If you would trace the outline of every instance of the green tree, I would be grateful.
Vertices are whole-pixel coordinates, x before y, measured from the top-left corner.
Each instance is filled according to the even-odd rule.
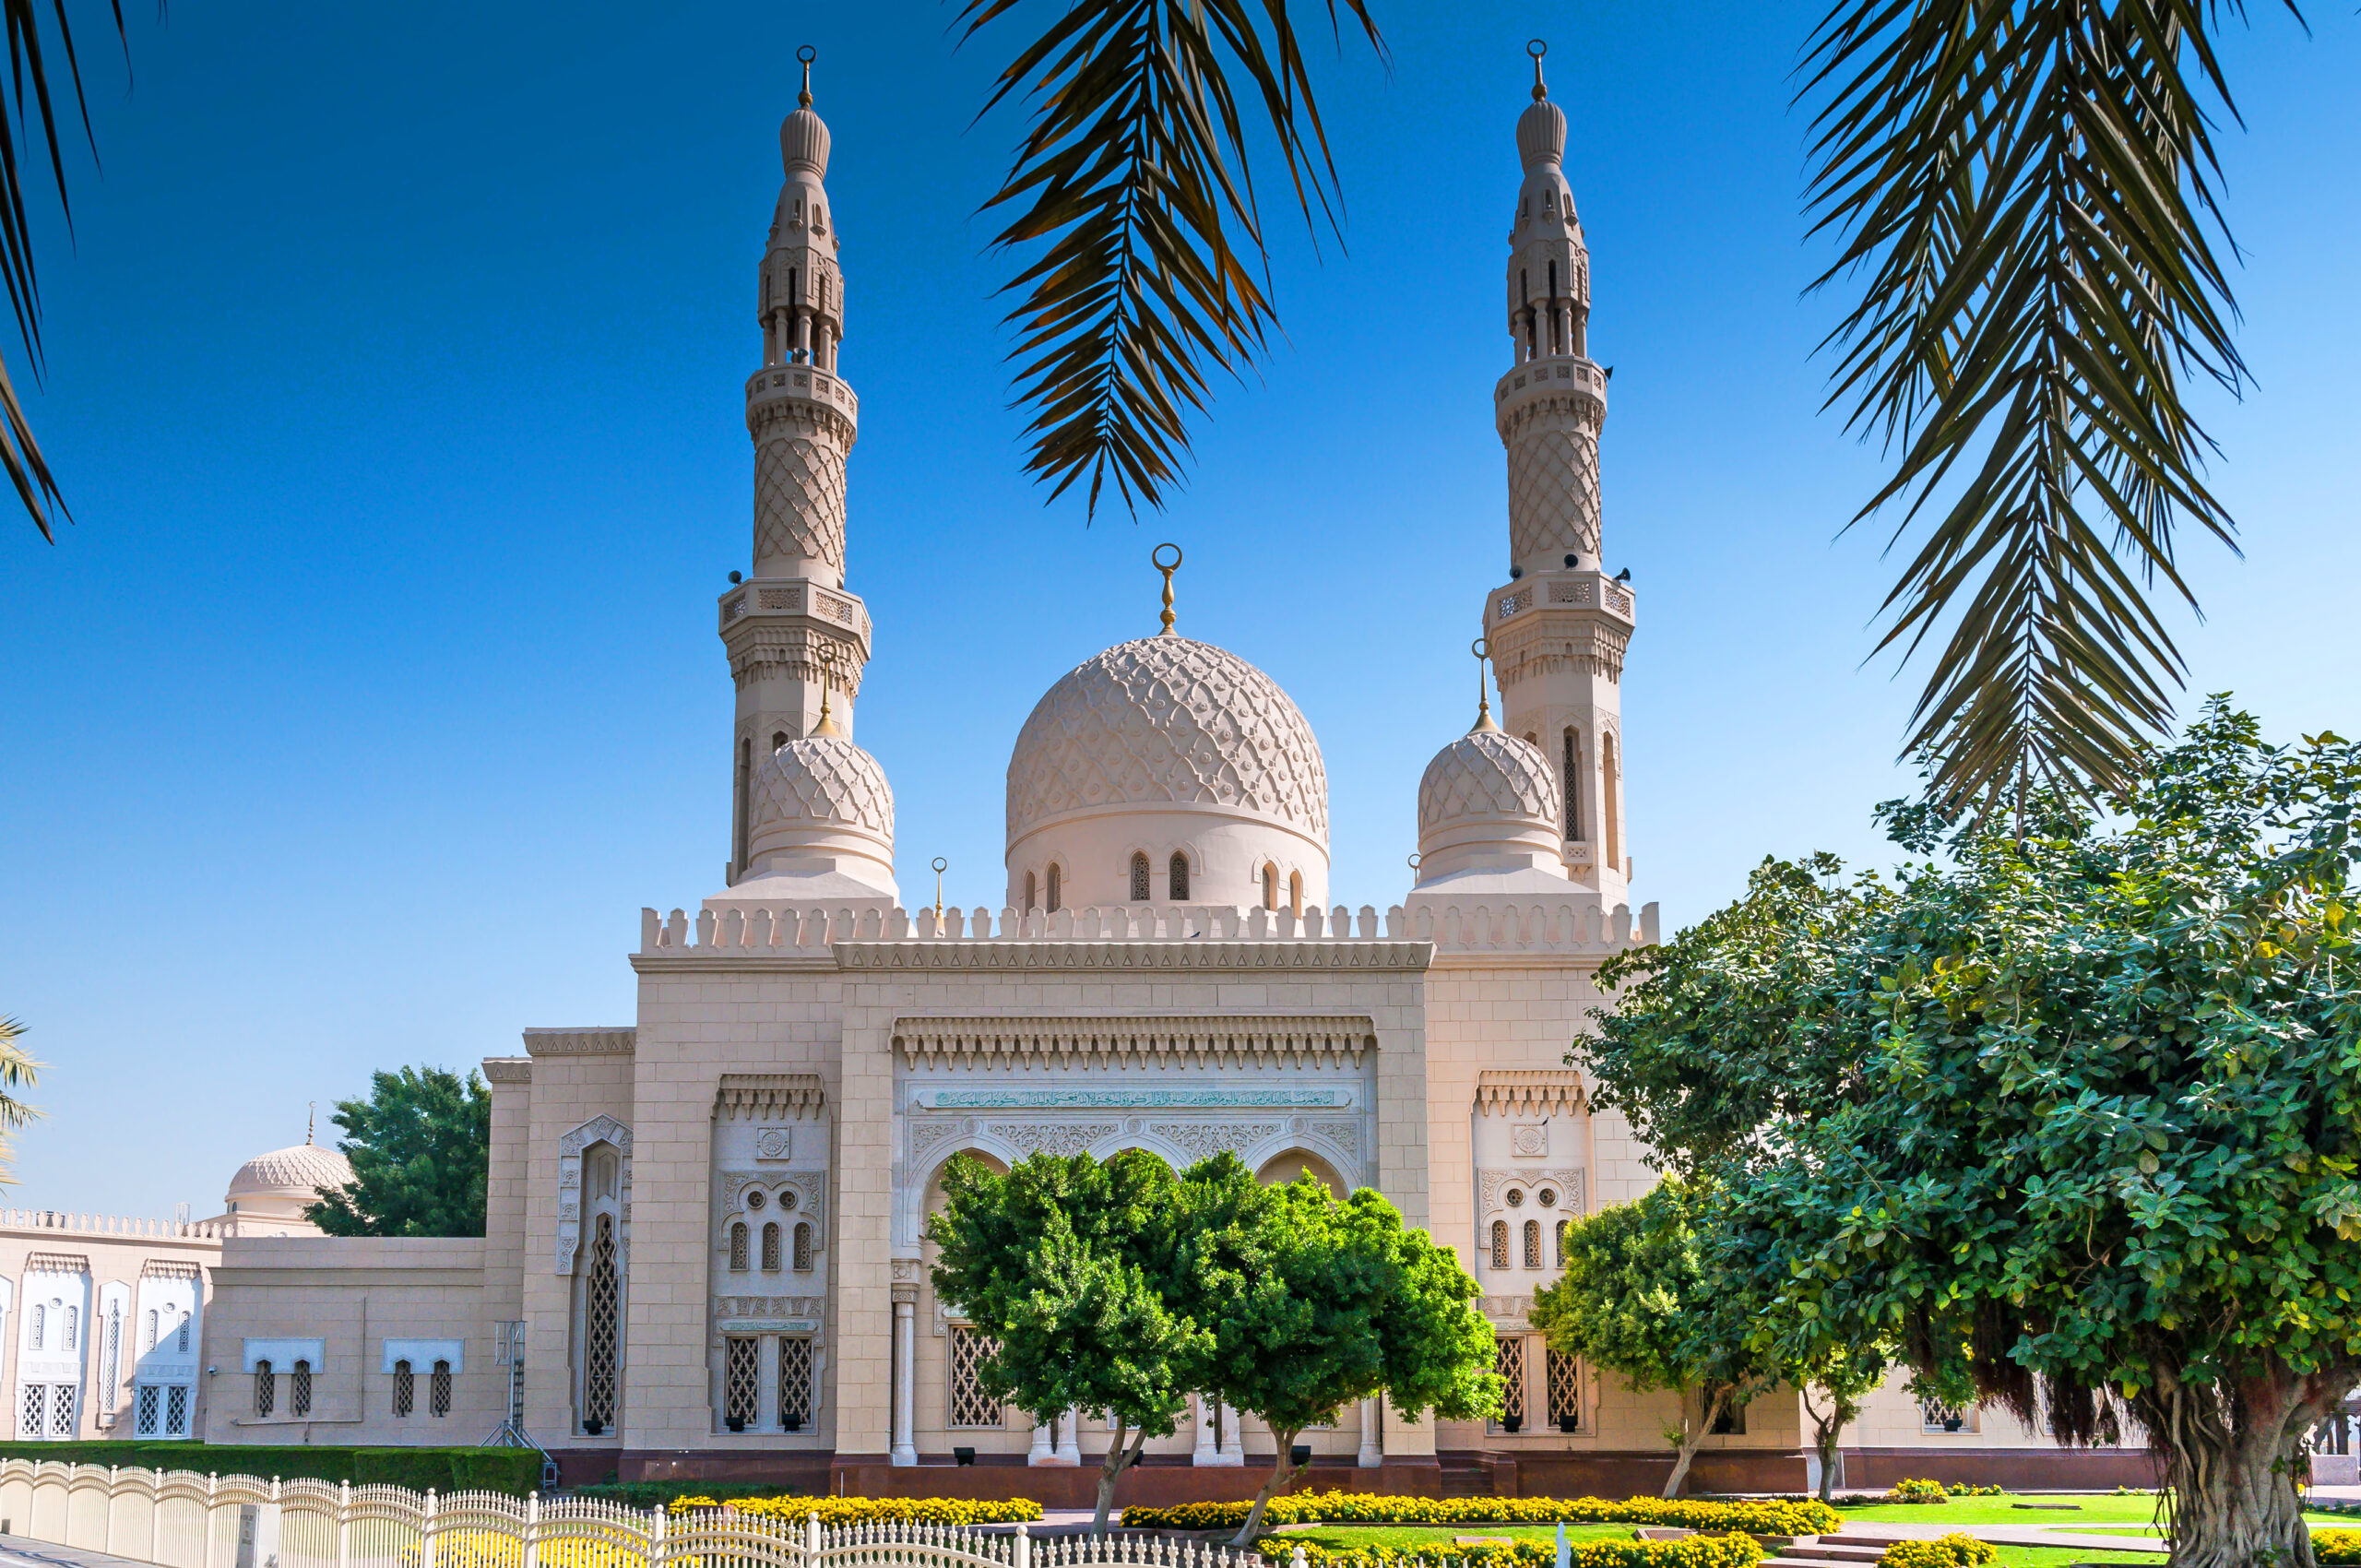
[[[1859,1416],[1868,1394],[1881,1384],[1890,1372],[1890,1348],[1881,1343],[1859,1344],[1841,1341],[1821,1343],[1784,1370],[1781,1381],[1798,1390],[1806,1417],[1812,1422],[1814,1450],[1819,1462],[1818,1496],[1824,1503],[1832,1501],[1843,1430]]]
[[[1036,1153],[1003,1175],[970,1157],[955,1158],[943,1173],[946,1206],[929,1220],[928,1234],[941,1251],[931,1275],[936,1290],[996,1344],[977,1370],[986,1392],[1047,1423],[1070,1408],[1107,1414],[1115,1426],[1098,1479],[1095,1529],[1105,1534],[1117,1481],[1150,1439],[1176,1431],[1191,1393],[1201,1385],[1212,1336],[1175,1303],[1187,1296],[1180,1277],[1188,1196],[1171,1170],[1151,1153],[1131,1149],[1106,1160]]]
[[[1359,1399],[1382,1393],[1404,1418],[1481,1419],[1500,1409],[1501,1382],[1491,1369],[1494,1335],[1473,1303],[1479,1289],[1451,1251],[1403,1225],[1399,1211],[1366,1187],[1341,1201],[1308,1172],[1286,1187],[1260,1188],[1245,1166],[1227,1152],[1191,1169],[1187,1182],[1198,1194],[1184,1246],[1183,1279],[1197,1314],[1216,1334],[1202,1390],[1268,1424],[1276,1446],[1273,1467],[1232,1544],[1251,1545],[1271,1498],[1301,1476],[1290,1452],[1299,1432]]]
[[[471,1070],[465,1079],[443,1069],[404,1067],[397,1073],[374,1073],[370,1099],[338,1101],[334,1121],[347,1134],[338,1146],[353,1165],[354,1181],[341,1189],[324,1189],[306,1213],[326,1234],[341,1236],[465,1237],[485,1234],[491,1110],[490,1095],[480,1076]]]
[[[2355,823],[2361,811],[2361,748],[2328,734],[2276,748],[2217,697],[2176,744],[2147,755],[2122,813],[2097,822],[2056,795],[2037,802],[2026,838],[1975,826],[1951,840],[1949,860],[1912,865],[1800,974],[1792,997],[1765,1001],[1741,983],[1753,961],[1734,954],[1718,986],[1706,958],[1631,986],[1592,1061],[1615,1095],[1672,1103],[1665,1061],[1619,1080],[1619,1061],[1703,1052],[1812,1064],[1797,1109],[1774,1107],[1725,1173],[1730,1202],[1715,1256],[1765,1302],[1759,1348],[1774,1358],[1892,1336],[1922,1394],[1996,1402],[2068,1442],[2114,1440],[2128,1410],[2163,1467],[2174,1568],[2313,1562],[2296,1496],[2309,1431],[2361,1379],[2361,993],[2354,981]]]
[[[1708,1261],[1704,1227],[1718,1199],[1709,1184],[1671,1176],[1634,1201],[1610,1205],[1569,1223],[1565,1267],[1559,1280],[1536,1292],[1529,1320],[1554,1349],[1620,1374],[1635,1393],[1671,1390],[1679,1401],[1679,1421],[1664,1432],[1677,1457],[1661,1495],[1677,1496],[1702,1441],[1725,1415],[1743,1407],[1775,1381],[1776,1368],[1750,1344],[1743,1312],[1721,1293]]]
[[[20,1045],[25,1027],[14,1016],[0,1016],[0,1183],[6,1183],[14,1148],[6,1134],[23,1126],[41,1113],[21,1097],[21,1091],[35,1085],[41,1066]]]

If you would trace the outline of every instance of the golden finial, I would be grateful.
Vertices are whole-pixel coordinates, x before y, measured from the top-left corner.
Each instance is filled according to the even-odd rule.
[[[1547,98],[1547,90],[1543,77],[1542,62],[1548,51],[1548,46],[1545,41],[1536,38],[1528,41],[1525,50],[1534,64],[1534,83],[1531,92],[1532,98],[1537,101]]]
[[[811,88],[811,67],[816,57],[816,50],[807,43],[797,50],[796,57],[802,66],[801,89],[799,94],[799,106],[808,108],[813,101]]]
[[[1485,671],[1489,657],[1489,639],[1480,636],[1470,644],[1470,651],[1478,663],[1479,714],[1477,720],[1469,732],[1499,732],[1499,727],[1491,719],[1489,707],[1489,690]]]
[[[316,1101],[307,1102],[307,1123],[306,1146],[313,1145],[314,1138],[316,1117]]]
[[[823,643],[814,649],[813,658],[820,671],[823,689],[823,707],[817,722],[810,732],[813,736],[842,738],[842,732],[836,725],[831,716],[830,698],[837,670],[840,655],[835,645]]]
[[[1174,636],[1175,615],[1172,607],[1174,600],[1171,577],[1183,561],[1182,552],[1177,544],[1168,542],[1157,545],[1152,552],[1151,562],[1163,575],[1161,636]],[[1160,557],[1166,549],[1173,552],[1173,561],[1168,565]]]
[[[931,867],[936,875],[937,886],[937,896],[933,906],[937,921],[937,932],[941,931],[944,908],[943,900],[942,877],[947,867],[947,859],[938,856],[931,861]]]

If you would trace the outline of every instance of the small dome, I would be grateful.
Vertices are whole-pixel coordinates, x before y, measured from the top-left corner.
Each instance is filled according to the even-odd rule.
[[[1441,749],[1426,769],[1418,790],[1419,882],[1480,866],[1498,868],[1512,862],[1562,872],[1562,790],[1545,754],[1529,742],[1489,727],[1475,730]]]
[[[1544,163],[1562,163],[1567,134],[1566,115],[1549,99],[1536,99],[1521,113],[1514,135],[1523,167],[1528,172]]]
[[[831,148],[831,137],[826,125],[807,102],[787,116],[780,129],[780,144],[785,172],[790,176],[802,172],[824,178]]]
[[[354,1181],[354,1171],[346,1157],[335,1150],[307,1143],[259,1155],[242,1165],[231,1179],[224,1196],[234,1210],[241,1206],[250,1206],[255,1199],[295,1199],[303,1206],[316,1200],[317,1190],[341,1188]]]
[[[816,836],[845,837],[881,849],[890,861],[894,826],[894,797],[883,768],[870,754],[849,741],[834,735],[816,734],[787,742],[755,769],[751,784],[748,826],[748,859],[759,862],[766,852],[790,847],[813,847]]]

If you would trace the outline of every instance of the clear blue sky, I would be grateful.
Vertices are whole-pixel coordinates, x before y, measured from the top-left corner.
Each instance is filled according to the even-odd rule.
[[[1181,625],[1270,670],[1318,729],[1332,778],[1336,897],[1382,906],[1402,896],[1420,768],[1470,718],[1467,640],[1505,559],[1504,478],[1488,395],[1507,354],[1499,298],[1528,35],[1546,34],[1596,277],[1593,351],[1619,368],[1604,454],[1609,565],[1630,565],[1643,599],[1623,694],[1638,895],[1686,923],[1733,894],[1754,861],[1822,847],[1882,860],[1867,808],[1908,786],[1891,761],[1916,681],[1869,662],[1882,535],[1835,536],[1879,468],[1819,407],[1821,374],[1807,358],[1834,303],[1798,295],[1820,258],[1797,215],[1804,125],[1786,103],[1805,6],[1380,5],[1393,71],[1356,46],[1318,59],[1350,215],[1345,251],[1285,232],[1275,279],[1287,333],[1262,377],[1221,393],[1190,487],[1162,519],[1049,507],[1019,473],[979,201],[992,189],[1018,123],[969,124],[1007,40],[954,52],[947,6],[295,6],[277,1],[132,10],[130,89],[95,6],[78,8],[102,172],[74,162],[77,242],[44,223],[49,377],[31,408],[78,518],[55,548],[0,518],[0,1008],[29,1022],[47,1118],[19,1138],[13,1203],[129,1213],[209,1212],[239,1158],[302,1137],[306,1104],[358,1094],[372,1068],[515,1051],[520,1027],[628,1022],[637,910],[713,892],[727,851],[730,687],[713,599],[748,555],[751,465],[739,386],[758,357],[752,301],[800,42],[815,44],[851,308],[842,367],[863,398],[851,483],[851,577],[878,629],[860,731],[895,782],[904,889],[931,896],[928,859],[948,856],[952,900],[998,903],[1005,752],[1038,693],[1081,658],[1155,625],[1154,542],[1182,542]],[[2265,7],[2228,44],[2248,127],[2224,131],[2253,396],[2207,406],[2248,557],[2189,541],[2209,619],[2185,630],[2199,690],[2235,686],[2276,733],[2361,723],[2351,607],[2361,562],[2354,515],[2361,26],[2329,8],[2313,38]]]

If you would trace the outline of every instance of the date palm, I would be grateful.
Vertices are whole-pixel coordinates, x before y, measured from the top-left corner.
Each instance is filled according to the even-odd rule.
[[[15,1017],[0,1016],[0,1184],[6,1182],[12,1146],[5,1133],[21,1127],[40,1113],[21,1097],[21,1092],[36,1083],[41,1064],[32,1059],[20,1043],[25,1029]]]

